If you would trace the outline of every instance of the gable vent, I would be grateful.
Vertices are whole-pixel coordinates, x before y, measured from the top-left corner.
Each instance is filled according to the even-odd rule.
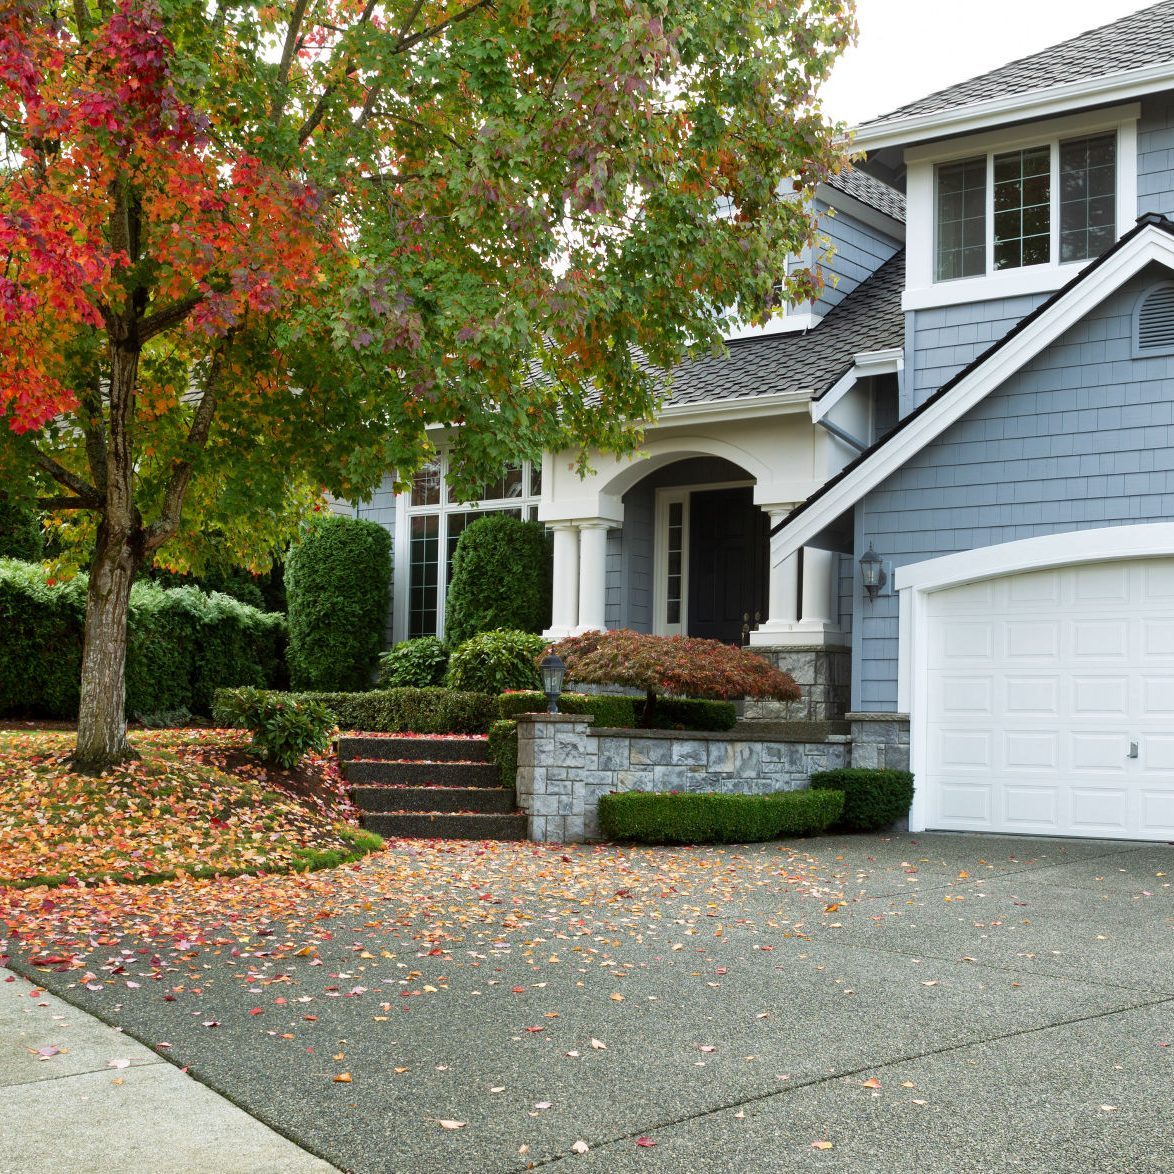
[[[1174,285],[1163,285],[1151,291],[1143,298],[1138,312],[1137,335],[1137,348],[1139,352],[1152,352],[1167,353],[1174,352]]]

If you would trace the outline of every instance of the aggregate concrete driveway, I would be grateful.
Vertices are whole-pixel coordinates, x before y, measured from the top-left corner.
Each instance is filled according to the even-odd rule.
[[[254,953],[251,978],[239,982],[240,958],[204,956],[202,986],[164,1002],[159,981],[90,991],[73,970],[31,969],[16,949],[11,964],[70,1001],[107,1019],[168,1056],[257,1117],[345,1171],[509,1171],[565,1163],[571,1170],[929,1172],[1025,1170],[1170,1174],[1174,1167],[1174,849],[1166,845],[927,834],[859,837],[665,853],[607,849],[607,867],[626,869],[606,903],[550,888],[527,920],[423,941],[407,921],[351,918],[311,957],[285,955],[274,968]],[[569,847],[564,855],[506,860],[519,887],[524,867],[592,867],[601,850]],[[439,888],[454,910],[481,882],[474,853]],[[400,844],[370,864],[372,879],[399,854],[457,851]],[[685,868],[722,876],[721,882],[685,890]]]

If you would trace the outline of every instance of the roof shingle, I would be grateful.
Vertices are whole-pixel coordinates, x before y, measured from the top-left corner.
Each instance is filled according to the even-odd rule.
[[[854,198],[864,204],[902,223],[906,221],[906,202],[903,193],[878,179],[856,168],[848,168],[838,174],[830,175],[824,182],[830,187]]]

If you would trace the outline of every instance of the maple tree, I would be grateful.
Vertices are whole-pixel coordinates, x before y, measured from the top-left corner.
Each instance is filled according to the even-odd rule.
[[[76,760],[91,769],[127,757],[123,679],[129,585],[146,563],[201,570],[213,544],[243,565],[263,567],[324,489],[353,500],[369,494],[388,468],[410,473],[428,453],[427,424],[462,424],[453,453],[454,484],[471,495],[488,468],[547,449],[631,449],[657,401],[656,369],[716,344],[735,304],[757,319],[775,297],[784,258],[812,239],[811,188],[844,158],[812,95],[853,29],[848,0],[464,0],[294,0],[284,5],[195,0],[11,0],[0,14],[0,472],[6,492],[46,509],[60,546],[83,552],[90,571]],[[803,301],[819,277],[798,268],[783,279],[783,299]]]

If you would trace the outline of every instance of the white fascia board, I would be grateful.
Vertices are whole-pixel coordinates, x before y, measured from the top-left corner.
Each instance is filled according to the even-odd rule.
[[[946,396],[931,404],[771,540],[771,564],[776,565],[805,544],[985,398],[1059,336],[1084,317],[1146,265],[1154,261],[1174,270],[1174,235],[1150,225],[1101,265],[1094,278],[1077,284],[1055,304],[956,384]]]
[[[1045,118],[1090,106],[1130,100],[1174,86],[1174,61],[1049,87],[1043,90],[1010,95],[953,109],[889,120],[873,129],[857,128],[852,143],[853,149],[871,152],[941,137],[967,134],[995,126],[1031,118]]]
[[[897,241],[904,241],[906,226],[904,221],[896,219],[844,192],[823,183],[818,183],[815,190],[815,198],[822,201],[848,217],[869,227]]]
[[[855,356],[853,366],[824,394],[810,403],[810,414],[813,422],[818,423],[849,393],[859,380],[877,375],[902,372],[904,353],[901,348],[888,348],[881,350],[860,353]]]
[[[661,425],[692,424],[753,418],[805,410],[813,394],[813,389],[807,388],[792,392],[776,393],[730,400],[670,405],[659,413],[653,426]]]

